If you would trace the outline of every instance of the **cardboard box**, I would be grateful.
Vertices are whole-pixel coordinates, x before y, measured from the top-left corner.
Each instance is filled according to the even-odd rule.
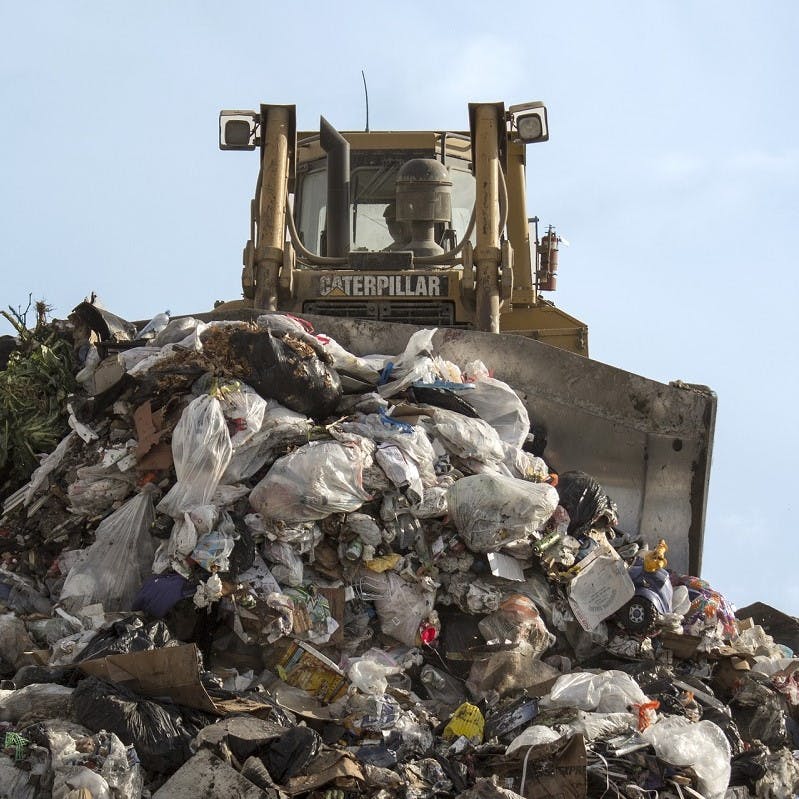
[[[342,697],[347,692],[348,681],[346,675],[331,660],[303,641],[292,640],[287,642],[281,641],[277,643],[271,653],[270,664],[283,681],[308,693],[323,702],[330,703]]]

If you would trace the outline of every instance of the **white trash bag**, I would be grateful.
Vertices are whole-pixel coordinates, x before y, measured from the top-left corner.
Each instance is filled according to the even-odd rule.
[[[206,393],[189,402],[177,424],[172,436],[172,451],[177,481],[157,506],[159,511],[179,519],[183,513],[197,506],[209,504],[232,456],[233,448],[222,406],[219,400]]]
[[[558,504],[557,490],[547,483],[535,483],[495,474],[480,474],[465,477],[459,480],[448,490],[447,499],[450,515],[464,543],[472,552],[486,552],[498,549],[506,544],[526,538],[539,530],[553,514]]]
[[[343,444],[336,441],[312,442],[277,460],[250,494],[250,505],[264,517],[289,521],[321,520],[333,513],[355,511],[370,497],[363,487],[363,469],[372,464],[369,442],[363,440],[365,445]]]

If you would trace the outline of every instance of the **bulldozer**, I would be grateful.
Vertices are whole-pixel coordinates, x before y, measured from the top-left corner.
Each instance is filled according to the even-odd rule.
[[[581,469],[598,479],[618,506],[620,527],[651,540],[668,540],[671,567],[680,573],[700,574],[717,397],[708,387],[677,382],[662,384],[588,358],[587,326],[542,296],[556,288],[559,236],[551,226],[540,236],[537,218],[527,216],[525,192],[526,146],[549,140],[547,106],[538,101],[507,106],[499,102],[469,104],[468,131],[339,132],[322,117],[319,132],[297,132],[294,105],[261,105],[259,110],[224,110],[218,119],[221,150],[258,151],[260,159],[255,195],[250,204],[250,235],[243,252],[242,299],[218,305],[205,319],[253,319],[267,310],[296,314],[356,354],[399,353],[419,327],[437,328],[434,345],[440,356],[458,363],[480,359],[524,398],[540,446],[546,443],[546,458],[556,470]]]
[[[296,133],[294,106],[261,106],[260,111],[223,111],[220,115],[220,147],[225,150],[260,149],[261,167],[251,208],[250,237],[244,250],[243,295],[258,308],[419,325],[517,333],[586,355],[588,350],[586,326],[542,297],[556,288],[559,237],[551,226],[539,237],[537,218],[527,218],[525,195],[526,145],[548,140],[547,110],[542,102],[505,107],[503,103],[473,104],[469,107],[470,131],[340,132],[322,117],[319,133]]]

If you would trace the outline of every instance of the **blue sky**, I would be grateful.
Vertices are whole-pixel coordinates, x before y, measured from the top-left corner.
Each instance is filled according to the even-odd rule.
[[[531,213],[556,226],[572,245],[562,251],[556,304],[589,324],[592,357],[660,381],[678,379],[710,385],[720,397],[702,575],[740,607],[758,599],[799,616],[799,585],[795,553],[799,437],[794,409],[799,388],[793,337],[797,304],[796,235],[799,216],[798,68],[799,6],[793,2],[524,2],[486,3],[273,2],[41,2],[26,4],[0,0],[0,95],[6,123],[0,126],[0,307],[26,305],[28,294],[46,298],[61,317],[93,290],[113,312],[130,319],[207,310],[215,299],[234,299],[240,295],[240,258],[257,167],[254,155],[217,150],[217,114],[221,108],[256,108],[260,102],[296,103],[299,128],[316,128],[321,113],[342,130],[363,128],[362,68],[368,77],[371,129],[466,128],[468,102],[544,100],[548,106],[552,139],[529,150],[528,200]]]

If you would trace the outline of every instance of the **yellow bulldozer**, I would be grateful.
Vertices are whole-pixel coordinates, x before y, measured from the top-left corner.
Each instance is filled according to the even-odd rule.
[[[587,354],[587,327],[543,298],[543,292],[555,289],[559,238],[552,227],[539,236],[537,218],[528,219],[525,198],[526,145],[548,140],[547,111],[542,102],[505,107],[503,103],[471,104],[469,131],[339,132],[322,117],[319,133],[296,133],[294,106],[262,105],[259,111],[223,111],[220,115],[220,148],[227,150],[260,150],[261,164],[251,211],[251,232],[244,252],[243,291],[246,302],[258,308],[441,327],[510,332],[536,338],[577,353]]]
[[[551,227],[539,236],[536,218],[528,218],[525,196],[526,145],[548,140],[549,126],[545,105],[535,102],[506,107],[503,103],[470,104],[468,131],[339,132],[322,118],[319,132],[297,134],[294,105],[261,105],[259,111],[221,111],[219,133],[222,150],[258,150],[260,163],[242,271],[243,299],[219,305],[206,319],[252,319],[267,310],[297,314],[356,354],[400,352],[419,327],[439,328],[433,343],[440,356],[459,363],[480,359],[522,396],[539,432],[548,439],[547,458],[558,470],[581,469],[593,475],[617,503],[621,528],[668,542],[670,566],[681,573],[700,573],[717,396],[708,388],[679,382],[662,384],[588,358],[587,326],[542,297],[555,288],[559,238]]]

